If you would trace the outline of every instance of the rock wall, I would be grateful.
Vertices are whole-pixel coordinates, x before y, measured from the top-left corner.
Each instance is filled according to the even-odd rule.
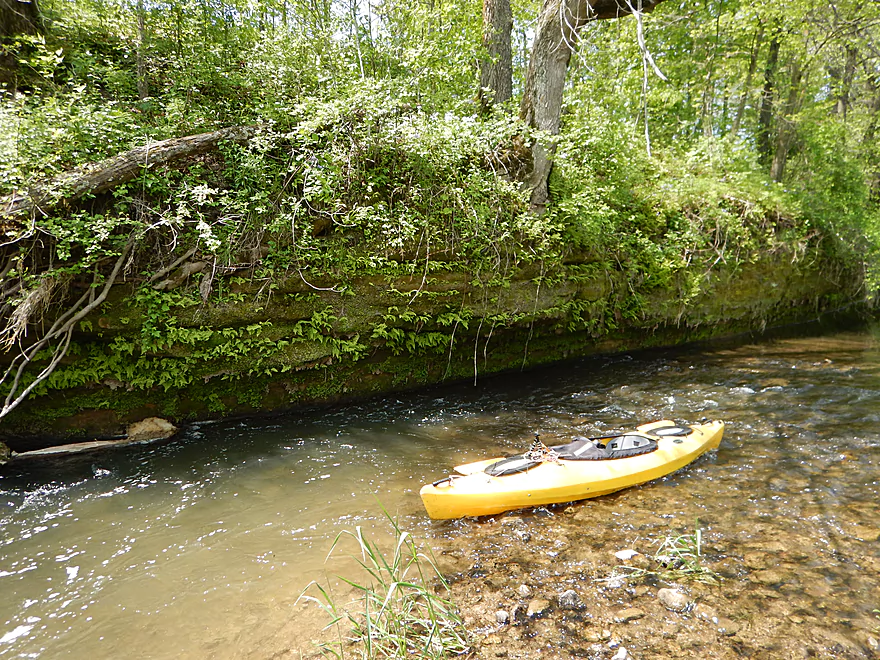
[[[410,275],[349,277],[342,287],[331,280],[307,283],[298,275],[273,283],[230,280],[216,303],[203,304],[194,286],[139,299],[130,285],[117,285],[104,308],[81,325],[72,355],[40,394],[5,418],[0,439],[17,452],[65,442],[120,436],[132,422],[156,416],[178,423],[235,415],[247,415],[347,400],[536,366],[574,357],[677,344],[814,319],[824,313],[861,302],[861,277],[819,252],[798,260],[783,251],[756,256],[732,269],[720,263],[705,271],[679,273],[679,280],[660,286],[634,282],[625,273],[578,261],[513,269],[503,283],[483,284],[463,267]]]

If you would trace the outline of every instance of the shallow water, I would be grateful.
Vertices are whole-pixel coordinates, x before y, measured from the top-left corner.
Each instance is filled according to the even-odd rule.
[[[579,548],[616,549],[650,543],[670,532],[692,531],[699,523],[723,572],[731,609],[750,629],[765,630],[768,650],[819,611],[823,628],[843,637],[843,658],[865,653],[880,602],[880,512],[876,504],[880,487],[880,343],[872,330],[731,346],[647,353],[581,361],[541,371],[483,380],[479,385],[445,388],[332,410],[265,420],[205,425],[190,429],[172,442],[7,466],[0,474],[0,657],[260,658],[307,652],[325,620],[317,609],[295,601],[310,581],[357,573],[345,550],[324,563],[336,534],[362,526],[383,540],[387,530],[382,507],[439,552],[456,555],[448,569],[478,576],[473,565],[493,553],[497,561],[537,552],[567,566],[587,561]],[[536,428],[550,445],[571,435],[614,431],[662,417],[695,422],[704,417],[725,419],[727,427],[721,448],[671,477],[608,497],[525,515],[537,541],[518,549],[493,521],[430,522],[422,510],[417,489],[460,462],[525,447]],[[757,613],[775,612],[776,627],[757,620]],[[549,584],[554,572],[541,564]],[[554,537],[551,548],[539,540]]]

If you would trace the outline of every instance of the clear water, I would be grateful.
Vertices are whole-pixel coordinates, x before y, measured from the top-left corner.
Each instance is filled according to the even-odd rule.
[[[844,635],[867,629],[880,602],[880,511],[876,505],[880,488],[880,344],[872,330],[734,346],[647,353],[581,361],[541,371],[483,380],[479,385],[444,388],[332,410],[265,420],[202,425],[168,443],[8,465],[0,473],[0,657],[264,658],[309,651],[326,619],[296,599],[312,580],[329,581],[357,570],[344,551],[325,561],[336,534],[360,526],[382,537],[387,529],[382,508],[438,550],[488,543],[481,521],[430,522],[417,496],[420,485],[444,475],[453,464],[527,446],[535,429],[549,445],[572,435],[614,431],[662,417],[695,422],[704,417],[724,419],[728,425],[721,447],[694,466],[660,482],[575,506],[595,508],[598,518],[625,510],[629,524],[563,529],[570,544],[582,533],[593,544],[621,547],[672,517],[704,520],[707,536],[725,547],[726,557],[741,558],[773,541],[786,547],[783,569],[801,577],[792,612],[822,609],[847,622]],[[728,587],[744,607],[762,608],[744,570]]]

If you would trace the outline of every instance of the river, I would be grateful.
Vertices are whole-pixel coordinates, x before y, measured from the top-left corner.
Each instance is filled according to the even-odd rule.
[[[667,533],[685,533],[699,525],[724,581],[701,598],[737,624],[737,634],[711,638],[733,651],[766,649],[767,657],[789,657],[773,648],[798,648],[803,657],[871,657],[880,622],[872,610],[880,607],[880,470],[880,332],[868,330],[594,358],[543,369],[341,407],[266,419],[195,425],[168,443],[127,447],[58,459],[21,461],[0,470],[0,658],[247,658],[296,657],[310,650],[326,619],[320,610],[296,600],[312,580],[339,586],[336,576],[357,574],[344,548],[325,560],[336,535],[360,526],[381,540],[388,535],[384,509],[437,552],[455,557],[445,564],[465,586],[486,577],[472,567],[493,557],[497,566],[532,552],[564,569],[550,571],[541,563],[534,569],[560,590],[575,566],[593,573],[576,585],[585,594],[608,572],[576,548],[598,554],[629,547],[644,549]],[[509,517],[530,529],[531,542],[515,548],[499,519],[431,522],[424,513],[417,493],[422,483],[442,477],[453,464],[526,447],[535,429],[552,445],[571,435],[617,431],[661,417],[695,422],[704,417],[726,420],[727,428],[720,448],[669,478],[603,498]],[[643,657],[662,657],[637,633],[642,622],[609,631],[643,650]],[[636,591],[601,596],[620,606],[654,596]],[[599,633],[580,655],[599,654],[606,637]],[[509,605],[510,594],[500,587],[489,609]],[[492,626],[474,613],[470,621],[485,634]],[[710,633],[682,624],[698,641]]]

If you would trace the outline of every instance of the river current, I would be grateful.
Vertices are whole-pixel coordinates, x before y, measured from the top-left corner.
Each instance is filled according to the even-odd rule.
[[[320,610],[296,601],[311,581],[338,585],[337,575],[356,575],[356,564],[341,551],[326,559],[337,534],[360,527],[382,539],[387,533],[385,511],[440,554],[454,546],[464,558],[487,542],[486,521],[431,522],[424,513],[417,490],[461,462],[526,448],[536,429],[547,444],[558,444],[571,435],[614,432],[660,418],[697,422],[702,418],[722,419],[728,424],[720,448],[669,478],[574,506],[562,533],[575,546],[581,533],[591,547],[625,548],[668,527],[679,533],[701,523],[706,540],[723,549],[730,587],[741,599],[736,611],[742,622],[766,607],[758,597],[780,595],[792,606],[779,614],[794,630],[817,611],[829,622],[822,625],[840,638],[841,657],[869,657],[880,623],[873,610],[880,607],[880,330],[841,333],[610,356],[426,391],[283,417],[192,426],[172,441],[53,459],[33,459],[0,467],[0,658],[292,658],[309,651],[327,619]],[[797,576],[789,593],[774,572]],[[588,512],[595,523],[577,526],[577,511]],[[561,518],[563,507],[551,507],[546,516]],[[769,628],[768,635],[789,634],[788,628]]]

